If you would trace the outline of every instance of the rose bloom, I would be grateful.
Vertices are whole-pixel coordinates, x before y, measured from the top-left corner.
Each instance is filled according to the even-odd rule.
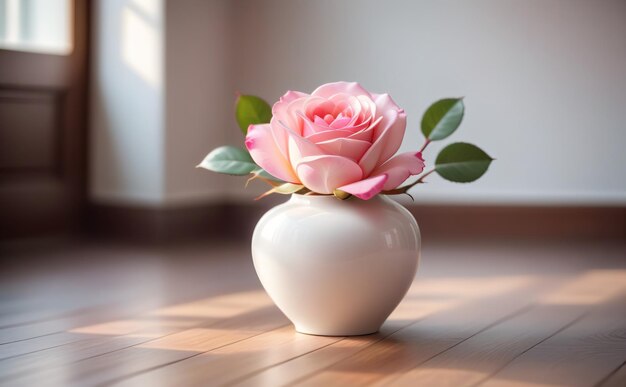
[[[273,116],[269,124],[250,125],[245,143],[254,161],[272,175],[287,182],[303,185],[314,193],[331,194],[337,189],[366,200],[383,191],[396,188],[410,176],[421,173],[425,165],[420,152],[410,152],[394,155],[400,147],[406,129],[406,115],[403,109],[399,108],[388,94],[371,94],[357,83],[339,82],[321,85],[311,94],[294,91],[289,91],[274,104],[272,110]]]

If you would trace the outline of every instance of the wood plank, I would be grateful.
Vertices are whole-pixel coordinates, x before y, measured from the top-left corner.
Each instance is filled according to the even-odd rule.
[[[406,296],[389,318],[378,334],[360,337],[347,338],[295,359],[256,373],[242,379],[238,384],[248,386],[264,385],[289,384],[330,366],[351,356],[425,317],[461,305],[466,302],[475,301],[488,295],[496,288],[508,285],[512,289],[521,284],[519,277],[495,278],[454,278],[420,279],[414,282]]]
[[[581,385],[606,384],[622,385],[624,358],[624,304],[596,314],[596,308],[623,296],[626,284],[623,256],[615,246],[588,246],[582,249],[538,246],[431,246],[415,284],[378,335],[349,338],[324,338],[297,334],[258,286],[245,248],[204,246],[190,250],[175,248],[129,264],[137,255],[123,249],[98,253],[98,260],[68,266],[68,271],[34,265],[0,274],[6,281],[0,281],[0,309],[9,322],[13,313],[24,313],[10,329],[0,329],[9,339],[22,338],[0,348],[0,385],[22,386],[41,385],[231,385],[362,385],[369,384],[474,385],[494,375],[496,385],[507,383],[576,385],[565,372],[575,363],[586,375],[577,379]],[[112,283],[111,294],[73,293],[98,286],[97,281]],[[38,316],[45,320],[34,321],[36,304],[50,306]],[[538,380],[527,378],[536,368]],[[527,359],[531,353],[539,353],[554,364],[540,356]],[[27,272],[29,267],[40,271],[37,275]],[[119,252],[123,254],[113,261],[109,259]],[[590,313],[576,321],[585,310]],[[529,254],[541,259],[528,260]],[[1,305],[10,306],[7,314]],[[89,300],[98,302],[89,308]],[[215,261],[207,263],[209,254]],[[45,333],[37,338],[32,333]]]
[[[390,334],[383,329],[380,333],[363,337],[349,337],[305,354],[282,363],[272,366],[253,371],[237,380],[233,385],[240,386],[272,386],[287,385],[296,381],[304,375],[310,374],[334,364],[357,353],[367,347],[381,340]]]
[[[271,332],[187,359],[181,362],[163,367],[120,381],[120,385],[148,385],[161,381],[180,383],[184,385],[201,385],[210,380],[213,384],[234,383],[241,383],[247,378],[294,359],[336,346],[341,349],[340,342],[345,340],[338,338],[323,338],[298,334],[288,328],[282,331]],[[527,296],[540,289],[543,285],[552,286],[553,282],[541,285],[528,278],[506,277],[493,280],[478,279],[474,281],[475,288],[467,289],[464,293],[482,297],[495,290],[494,284],[504,290],[497,296],[502,302],[505,295],[511,296],[509,291],[523,292]],[[401,310],[395,317],[400,324],[409,324],[417,318],[424,317],[419,310],[411,319],[406,312]],[[439,284],[435,280],[423,290],[436,288],[448,292],[462,292],[466,289],[452,290],[445,286],[448,281],[444,277]],[[515,302],[506,301],[513,311],[521,306],[514,306]],[[504,306],[500,313],[507,313]],[[433,310],[441,310],[436,306]],[[456,304],[451,304],[452,310]],[[466,310],[460,314],[466,314]]]
[[[480,386],[490,387],[495,386],[524,386],[559,385],[577,387],[594,386],[603,380],[612,372],[623,364],[626,359],[626,302],[622,298],[619,302],[611,305],[606,309],[590,313],[579,321],[522,354]]]
[[[599,387],[621,387],[626,386],[626,362],[621,365],[619,369],[616,370],[612,373],[601,383]]]
[[[250,374],[239,379],[234,385],[241,386],[269,386],[286,385],[294,382],[306,375],[311,374],[328,367],[359,352],[368,347],[380,341],[411,323],[407,321],[391,321],[386,323],[377,334],[364,336],[348,337],[316,350],[282,363],[276,365]]]
[[[393,320],[392,326],[405,326],[429,313],[436,311],[451,305],[451,300],[438,300],[435,303],[428,299],[422,299],[424,296],[436,294],[442,290],[441,285],[446,285],[450,280],[443,279],[436,281],[422,281],[410,289],[408,296],[392,315]],[[189,343],[183,344],[174,337],[167,343],[160,343],[155,347],[160,348],[173,348],[188,349]],[[462,298],[469,297],[478,297],[488,290],[484,287],[481,291],[458,292],[457,296]],[[477,285],[478,280],[459,279],[452,281],[456,284],[467,285]],[[138,376],[133,378],[127,383],[142,383],[142,380],[154,377],[149,374],[146,376]],[[233,373],[230,377],[235,378],[242,376],[237,373]],[[273,357],[271,350],[262,356],[269,355]],[[150,373],[157,374],[161,371],[157,369]],[[248,341],[242,341],[241,345],[245,346]],[[155,376],[157,380],[164,376]],[[253,369],[249,372],[257,372],[258,370]],[[337,343],[344,341],[338,339]],[[168,373],[171,368],[168,365]],[[392,328],[394,331],[398,328]],[[447,290],[447,294],[451,293]],[[363,339],[366,341],[370,339]]]
[[[297,385],[314,386],[334,384],[345,385],[367,385],[381,381],[391,376],[408,371],[450,348],[487,329],[501,321],[509,319],[526,310],[536,297],[543,292],[556,286],[561,282],[555,279],[540,280],[527,278],[520,287],[514,287],[504,291],[495,287],[491,287],[492,296],[482,297],[476,301],[466,303],[459,306],[427,317],[393,334],[387,338],[368,347],[362,351],[315,374],[296,381]]]
[[[231,383],[244,376],[306,354],[342,340],[342,337],[329,337],[308,335],[297,333],[291,325],[272,331],[208,352],[187,359],[137,376],[122,380],[116,385],[125,386],[143,386],[161,383],[173,385],[223,385]]]
[[[529,348],[537,344],[582,316],[585,310],[580,308],[557,308],[542,306],[536,307],[502,322],[464,341],[401,375],[392,375],[377,382],[377,385],[406,386],[450,386],[454,387],[473,386],[489,377],[493,373],[500,369]]]
[[[116,336],[114,337],[102,337],[74,342],[70,345],[58,346],[31,353],[26,356],[14,357],[0,362],[0,385],[25,386],[34,383],[38,385],[65,385],[60,379],[45,379],[42,375],[49,373],[55,374],[51,370],[58,372],[72,370],[79,361],[124,349],[146,341],[147,339],[140,337]]]
[[[187,328],[209,324],[210,319],[200,320],[168,319],[147,315],[124,320],[119,320],[83,327],[70,332],[64,332],[11,343],[0,346],[0,359],[5,361],[0,362],[0,371],[7,367],[12,367],[5,360],[17,357],[16,361],[33,364],[35,358],[41,355],[47,355],[53,348],[62,351],[72,347],[63,347],[72,343],[76,347],[89,346],[93,343],[104,343],[108,338],[112,340],[123,337],[144,339],[136,341],[139,343],[181,331]],[[24,356],[32,353],[39,353],[34,356]]]
[[[485,380],[532,347],[540,343],[571,325],[591,311],[605,306],[605,302],[626,293],[626,271],[618,270],[593,270],[574,278],[552,292],[548,292],[539,299],[539,304],[526,312],[499,324],[481,333],[474,336],[400,376],[392,376],[385,379],[385,385],[409,386],[472,386]]]
[[[156,324],[156,335],[150,332],[132,333],[100,340],[83,341],[12,359],[12,362],[0,362],[0,368],[3,376],[0,381],[7,381],[14,385],[38,385],[51,383],[55,385],[90,385],[103,383],[131,374],[196,355],[201,352],[229,344],[287,324],[285,317],[274,306],[268,306],[271,302],[264,292],[258,291],[258,297],[254,297],[248,292],[242,294],[236,300],[228,296],[221,297],[234,303],[210,302],[203,309],[196,302],[162,309],[157,313],[159,317],[164,319],[161,325]],[[168,318],[187,318],[191,313],[200,314],[205,321],[203,325],[189,329],[174,329],[168,332]],[[78,330],[84,332],[101,332],[105,334],[113,332],[107,324],[103,324]],[[66,366],[72,362],[78,368],[69,376]],[[211,320],[210,316],[216,314],[220,316]],[[138,326],[142,326],[145,321],[137,321]]]
[[[71,343],[85,339],[84,335],[65,332],[38,337],[27,340],[18,341],[0,345],[0,360],[4,360],[18,356],[51,348]],[[0,361],[0,370],[3,364]]]
[[[249,261],[247,249],[219,246],[207,254],[205,246],[183,249],[176,254],[179,266],[173,267],[167,264],[168,250],[132,249],[120,247],[102,249],[89,247],[69,250],[64,258],[62,251],[51,253],[50,261],[58,260],[57,266],[49,268],[31,256],[25,263],[33,262],[32,272],[22,272],[16,269],[7,273],[8,281],[0,281],[0,293],[11,297],[6,300],[13,309],[13,313],[4,317],[4,321],[8,326],[0,329],[0,344],[4,344],[62,332],[83,326],[111,320],[135,318],[142,313],[185,300],[201,299],[211,295],[260,288]],[[163,278],[168,278],[173,285],[167,292],[159,291]],[[225,253],[231,258],[226,262],[217,258]],[[233,270],[240,274],[236,276],[223,276]],[[70,270],[60,271],[59,266],[68,266]],[[90,258],[88,262],[81,260],[86,256]],[[5,303],[1,302],[0,309],[4,310]],[[16,255],[15,260],[26,258]],[[207,279],[206,273],[213,273]],[[91,289],[105,289],[100,292]]]

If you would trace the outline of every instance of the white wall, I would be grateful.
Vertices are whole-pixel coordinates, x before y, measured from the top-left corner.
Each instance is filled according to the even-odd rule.
[[[93,3],[94,15],[90,101],[90,195],[96,203],[136,203],[150,205],[161,205],[165,199],[165,159],[164,144],[165,124],[164,117],[163,40],[164,32],[162,0],[100,0]]]
[[[165,177],[166,181],[165,198],[168,205],[183,205],[219,199],[228,192],[224,188],[230,178],[194,168],[212,148],[225,144],[229,131],[237,131],[232,114],[233,110],[234,92],[231,80],[231,50],[234,43],[231,39],[231,8],[228,0],[176,0],[167,2],[166,9],[166,105]]]
[[[626,153],[622,151],[626,135],[626,2],[619,0],[528,0],[422,1],[399,0],[99,0],[95,6],[97,19],[92,94],[92,194],[98,201],[117,200],[169,206],[228,198],[249,201],[260,188],[243,191],[243,179],[219,176],[193,169],[203,156],[221,143],[244,144],[233,118],[232,107],[235,91],[258,94],[273,102],[287,89],[310,91],[323,82],[355,79],[374,92],[389,92],[409,114],[409,127],[402,150],[416,149],[423,143],[418,124],[426,107],[437,98],[464,95],[468,112],[462,126],[449,140],[475,142],[497,158],[487,175],[473,185],[450,184],[435,176],[413,192],[417,202],[626,204]],[[127,6],[163,4],[155,9],[165,10],[165,23],[158,17],[150,24],[166,47],[156,46],[156,64],[141,71],[142,54],[129,63],[123,57],[120,13]],[[440,144],[434,144],[425,155],[432,164]]]
[[[390,93],[407,112],[409,127],[402,149],[417,149],[422,143],[419,125],[423,111],[439,97],[466,96],[467,113],[463,125],[449,140],[475,142],[497,159],[482,180],[468,185],[454,185],[434,176],[428,184],[414,189],[416,201],[547,203],[626,203],[626,88],[626,1],[535,0],[529,1],[499,0],[463,1],[365,0],[277,0],[265,1],[239,0],[235,3],[237,17],[236,88],[275,100],[287,89],[309,91],[322,83],[339,80],[357,80],[372,91]],[[432,163],[439,147],[433,145],[424,155]]]
[[[210,150],[224,143],[230,130],[236,130],[231,114],[234,98],[230,68],[230,8],[228,1],[178,0],[99,0],[94,3],[94,36],[91,98],[90,157],[90,189],[92,200],[99,203],[137,204],[151,206],[176,206],[221,199],[226,193],[227,177],[194,168]]]

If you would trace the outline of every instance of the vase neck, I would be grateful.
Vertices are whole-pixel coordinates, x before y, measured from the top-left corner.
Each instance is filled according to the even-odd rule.
[[[292,194],[289,202],[297,204],[322,204],[326,203],[335,204],[339,204],[343,201],[339,199],[332,195],[310,195]],[[354,198],[347,199],[345,204],[354,203],[354,201],[361,202],[365,203],[366,201],[353,197]],[[373,198],[368,200],[367,202],[375,202],[383,199],[379,196]]]
[[[293,203],[302,204],[309,204],[316,203],[331,202],[338,199],[331,195],[310,195],[292,194],[289,201]]]

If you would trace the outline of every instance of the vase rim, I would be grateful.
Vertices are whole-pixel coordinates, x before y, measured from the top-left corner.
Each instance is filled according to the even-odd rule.
[[[336,203],[334,202],[340,203],[344,201],[339,199],[333,195],[307,195],[295,193],[291,193],[290,201],[302,203],[310,203],[314,201],[318,202],[320,201],[331,202]],[[376,195],[376,196],[368,200],[369,201],[374,201],[378,200],[380,195]],[[357,197],[349,199],[356,199],[360,202],[366,202],[368,201],[358,199]]]
[[[291,193],[291,198],[298,200],[322,200],[333,199],[337,200],[337,198],[333,195],[308,195],[295,193]]]

